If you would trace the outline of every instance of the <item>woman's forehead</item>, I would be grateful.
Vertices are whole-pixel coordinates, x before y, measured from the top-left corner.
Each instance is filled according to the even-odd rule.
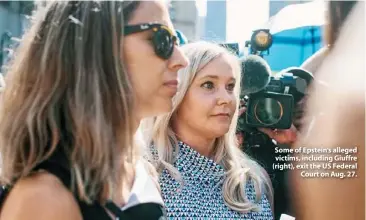
[[[196,78],[202,78],[208,76],[215,76],[218,78],[228,78],[226,77],[234,78],[233,69],[233,68],[230,61],[227,56],[223,55],[220,55],[211,61],[201,69],[197,73]]]
[[[167,26],[173,30],[173,26],[170,19],[168,11],[167,5],[164,1],[160,0],[156,0],[154,1],[141,1],[138,7],[134,13],[129,23],[131,25],[146,23],[154,22],[162,24]]]

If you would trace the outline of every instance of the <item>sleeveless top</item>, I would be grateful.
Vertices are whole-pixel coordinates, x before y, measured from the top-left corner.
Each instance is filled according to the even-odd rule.
[[[174,166],[181,174],[183,181],[183,185],[172,177],[168,171],[164,169],[159,179],[168,219],[178,218],[191,219],[250,219],[273,220],[272,211],[268,200],[264,194],[261,199],[257,204],[260,208],[259,212],[252,211],[244,214],[231,209],[226,205],[222,194],[222,190],[225,172],[223,167],[212,160],[203,156],[182,142],[179,142],[179,151]],[[245,192],[248,199],[254,203],[256,196],[254,186],[250,180],[246,185]]]
[[[117,220],[140,219],[162,220],[166,219],[166,213],[163,207],[164,204],[159,191],[143,165],[140,161],[136,166],[135,178],[127,204],[123,208],[119,207],[111,201],[106,203],[105,206],[97,202],[90,204],[88,204],[78,199],[77,195],[74,195],[79,207],[84,220],[109,220],[114,219],[107,213],[106,209],[113,213]],[[70,189],[71,179],[69,170],[60,162],[59,157],[53,157],[36,167],[35,171],[40,170],[44,170],[54,175],[61,180],[66,188]],[[2,206],[11,188],[7,186],[2,186],[0,189],[0,206]]]

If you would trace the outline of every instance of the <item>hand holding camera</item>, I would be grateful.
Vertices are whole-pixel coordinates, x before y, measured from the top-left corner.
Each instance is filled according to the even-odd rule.
[[[265,134],[270,138],[274,140],[279,144],[285,144],[291,146],[296,142],[297,138],[297,130],[293,123],[289,129],[273,129],[260,127],[256,128],[261,132]],[[238,141],[241,146],[244,143],[244,139],[242,131],[237,134]],[[242,107],[239,111],[239,117],[246,113],[246,107]]]
[[[279,144],[285,144],[291,146],[296,142],[297,138],[297,132],[298,132],[294,125],[290,125],[292,126],[288,129],[276,129],[262,128],[258,128],[258,130],[264,133],[274,140]]]

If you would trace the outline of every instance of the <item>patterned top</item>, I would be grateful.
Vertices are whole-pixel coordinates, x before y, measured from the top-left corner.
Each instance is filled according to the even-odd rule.
[[[264,195],[258,205],[261,207],[260,212],[251,212],[244,214],[240,213],[229,208],[225,203],[222,194],[222,190],[225,173],[223,167],[216,163],[212,160],[199,154],[199,153],[180,141],[179,144],[179,153],[176,161],[174,165],[180,173],[183,179],[183,186],[170,175],[165,168],[159,180],[166,209],[168,218],[173,219],[181,218],[188,219],[206,218],[213,219],[232,219],[273,220],[270,204]],[[253,184],[250,183],[246,185],[246,194],[249,200],[255,202],[255,190]]]

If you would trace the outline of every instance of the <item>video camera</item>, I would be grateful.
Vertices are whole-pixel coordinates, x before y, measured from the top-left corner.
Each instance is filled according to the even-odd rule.
[[[244,131],[251,132],[258,127],[263,127],[277,129],[290,129],[292,122],[293,114],[297,103],[305,96],[307,88],[313,79],[313,75],[305,70],[295,67],[291,67],[281,71],[274,76],[271,76],[271,72],[269,66],[261,57],[254,55],[250,55],[242,60],[242,73],[243,71],[241,98],[242,103],[247,109],[245,114],[241,115],[238,122],[238,131]]]

